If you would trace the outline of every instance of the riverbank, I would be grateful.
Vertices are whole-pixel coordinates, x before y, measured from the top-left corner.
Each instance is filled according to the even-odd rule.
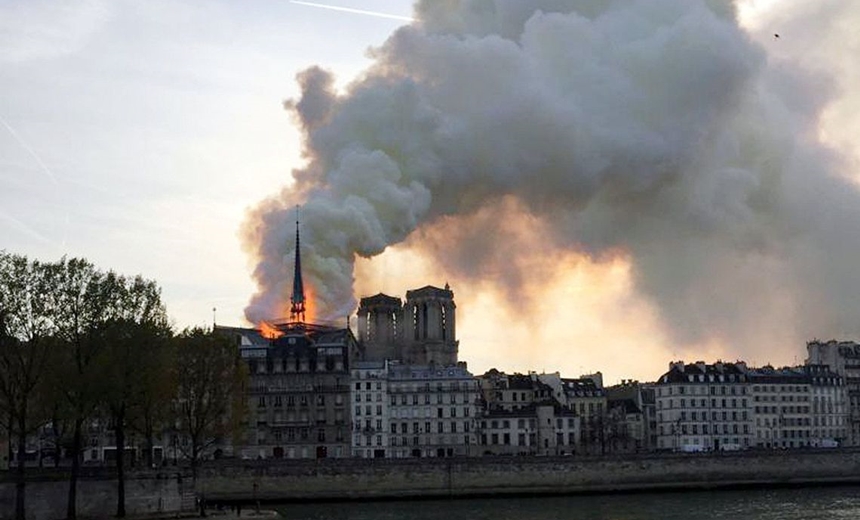
[[[609,457],[493,457],[462,459],[357,459],[209,461],[200,468],[196,483],[186,468],[169,467],[130,473],[126,485],[126,507],[130,518],[151,520],[194,517],[197,498],[204,498],[209,506],[225,506],[229,510],[216,512],[225,520],[237,517],[228,507],[242,504],[242,519],[254,512],[253,505],[279,503],[530,496],[652,492],[676,490],[724,489],[851,484],[860,484],[860,450],[835,450],[629,455]],[[63,516],[69,487],[63,470],[30,472],[27,485],[28,519],[51,520]],[[109,518],[116,505],[116,479],[112,468],[91,469],[79,480],[78,511],[81,519]],[[9,518],[14,510],[15,485],[11,474],[0,475],[0,518]]]
[[[408,459],[285,461],[223,462],[203,468],[197,481],[197,492],[205,495],[208,501],[226,503],[335,501],[346,500],[386,500],[406,498],[449,498],[606,493],[701,489],[767,487],[860,483],[860,452],[853,450],[745,452],[744,453],[643,455],[607,458],[546,457],[502,457],[471,459]]]

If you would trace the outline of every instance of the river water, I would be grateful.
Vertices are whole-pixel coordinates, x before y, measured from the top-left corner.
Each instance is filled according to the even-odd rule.
[[[860,486],[841,486],[762,490],[732,490],[555,497],[443,500],[283,505],[276,508],[286,520],[566,520],[723,520],[805,520],[860,519]]]

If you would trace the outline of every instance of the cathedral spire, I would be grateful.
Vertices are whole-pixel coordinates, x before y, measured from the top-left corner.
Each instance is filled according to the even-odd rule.
[[[300,250],[299,220],[298,215],[300,207],[296,206],[296,241],[293,290],[290,300],[291,301],[290,312],[290,322],[297,323],[305,323],[305,298],[303,286],[301,267]]]

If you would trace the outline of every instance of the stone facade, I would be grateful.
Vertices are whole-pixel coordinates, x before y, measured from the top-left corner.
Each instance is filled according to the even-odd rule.
[[[248,389],[248,414],[245,443],[235,449],[234,454],[246,459],[275,458],[307,458],[348,457],[350,453],[350,361],[360,356],[358,344],[350,330],[324,326],[300,323],[276,326],[274,337],[264,337],[260,330],[219,327],[220,332],[234,336],[239,343],[241,356],[248,363],[250,378]]]
[[[705,489],[767,486],[808,483],[818,485],[827,482],[844,484],[860,482],[856,469],[860,463],[860,453],[844,450],[823,451],[799,450],[722,453],[718,455],[632,455],[624,457],[590,458],[568,457],[487,457],[471,459],[415,459],[294,461],[291,465],[257,461],[253,464],[213,465],[202,468],[198,481],[210,500],[251,500],[255,498],[269,501],[377,499],[385,498],[494,496],[610,492],[640,490]]]
[[[608,410],[606,424],[608,440],[611,452],[631,452],[648,451],[656,449],[657,444],[656,407],[654,389],[652,385],[639,383],[638,381],[622,380],[621,384],[606,388]]]
[[[744,363],[717,363],[709,365],[701,362],[686,365],[682,362],[670,363],[670,370],[659,378],[656,387],[656,396],[658,423],[658,449],[680,451],[739,450],[748,448],[754,445],[752,406],[750,383]]]
[[[849,429],[845,445],[854,446],[860,446],[860,344],[852,341],[839,341],[831,340],[826,342],[815,340],[807,344],[808,364],[827,365],[835,372],[844,378],[848,396]]]
[[[848,410],[845,379],[827,366],[810,364],[776,369],[772,367],[748,368],[744,362],[707,364],[700,362],[686,365],[682,362],[670,363],[670,370],[657,382],[658,449],[682,451],[738,450],[752,448],[798,448],[821,447],[830,448],[846,444],[848,437]]]
[[[568,455],[576,452],[580,427],[580,418],[573,410],[556,400],[552,387],[541,381],[537,374],[514,374],[508,375],[493,369],[480,377],[484,408],[480,423],[481,455]]]
[[[466,370],[465,365],[443,367],[389,364],[388,383],[390,426],[390,447],[393,458],[472,456],[477,452],[477,420],[479,409],[480,395],[475,378]]]
[[[598,454],[606,451],[606,433],[605,429],[607,408],[607,398],[602,383],[602,373],[598,373],[577,378],[562,378],[559,372],[545,374],[538,374],[540,381],[552,388],[553,394],[560,404],[573,412],[580,418],[577,448],[577,453],[588,454]]]
[[[456,338],[456,307],[453,293],[447,285],[442,289],[430,286],[408,291],[404,303],[398,298],[381,294],[361,299],[358,314],[358,324],[359,340],[364,348],[364,360],[371,361],[397,360],[408,365],[421,365],[452,366],[458,363],[458,342]]]
[[[844,442],[847,436],[847,407],[845,403],[845,389],[843,379],[824,365],[806,365],[806,366],[775,369],[769,366],[749,371],[754,409],[756,446],[766,448],[831,447]]]
[[[390,426],[388,382],[388,361],[354,362],[351,371],[352,380],[351,393],[351,408],[353,412],[352,437],[352,456],[362,458],[380,458],[392,456],[389,436]]]
[[[362,458],[413,458],[471,456],[476,454],[478,405],[480,400],[476,381],[463,364],[450,367],[407,365],[394,361],[370,361],[356,363],[352,369],[352,391],[353,425],[352,456]]]

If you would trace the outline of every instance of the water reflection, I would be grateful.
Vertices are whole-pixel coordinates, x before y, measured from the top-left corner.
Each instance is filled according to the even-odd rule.
[[[725,519],[776,520],[860,519],[860,487],[852,486],[836,487],[812,487],[793,489],[715,491],[557,497],[543,497],[496,499],[426,500],[324,504],[296,504],[276,507],[284,518],[291,520],[554,520],[721,520]]]

